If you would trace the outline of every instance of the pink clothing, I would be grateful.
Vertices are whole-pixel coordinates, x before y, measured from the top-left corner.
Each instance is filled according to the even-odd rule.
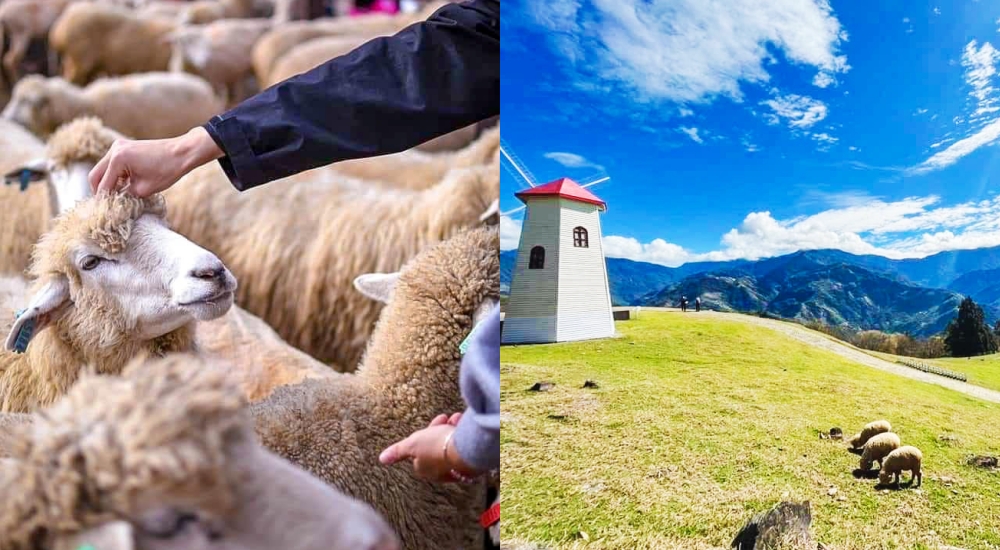
[[[376,0],[370,7],[362,8],[352,7],[350,14],[352,16],[363,15],[373,13],[379,13],[394,14],[398,13],[399,9],[395,1],[391,0]]]

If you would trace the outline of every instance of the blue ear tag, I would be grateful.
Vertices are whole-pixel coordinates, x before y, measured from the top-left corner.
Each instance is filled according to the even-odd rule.
[[[32,318],[26,322],[21,326],[15,339],[14,350],[17,353],[24,353],[33,335],[36,324],[36,319]],[[22,309],[15,313],[15,319],[19,318],[26,310]]]
[[[20,174],[20,191],[23,192],[27,189],[30,183],[33,172],[27,168],[23,168]]]
[[[460,352],[463,356],[467,352],[468,348],[471,343],[472,338],[483,323],[483,321],[481,321],[475,325],[465,339],[461,343],[459,347]]]

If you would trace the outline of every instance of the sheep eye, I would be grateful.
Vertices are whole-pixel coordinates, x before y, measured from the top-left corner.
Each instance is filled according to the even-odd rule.
[[[93,256],[88,256],[82,261],[81,268],[86,271],[92,270],[97,267],[100,262],[100,258]]]
[[[149,534],[156,538],[168,539],[179,535],[184,532],[188,525],[193,523],[197,523],[199,519],[197,515],[190,513],[178,513],[172,517],[172,521],[168,520],[164,526],[157,526],[148,530]]]

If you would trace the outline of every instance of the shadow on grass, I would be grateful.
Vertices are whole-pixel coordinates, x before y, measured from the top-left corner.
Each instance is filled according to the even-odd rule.
[[[878,478],[879,474],[879,470],[870,470],[854,469],[852,473],[856,479],[864,479],[873,480]]]
[[[859,456],[863,454],[863,448],[858,448],[856,449],[848,447],[848,452]]]
[[[914,488],[916,488],[919,486],[914,486],[914,480],[910,480],[909,482],[903,483],[901,482],[886,484],[879,483],[875,485],[875,490],[882,490],[897,491]]]

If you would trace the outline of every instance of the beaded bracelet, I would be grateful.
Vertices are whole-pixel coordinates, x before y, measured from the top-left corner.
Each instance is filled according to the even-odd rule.
[[[455,481],[468,484],[475,483],[479,476],[472,477],[466,476],[454,469],[450,469],[449,474],[452,478]],[[448,447],[455,430],[452,430],[446,437],[443,448],[443,457],[445,464],[449,464],[448,451]]]

